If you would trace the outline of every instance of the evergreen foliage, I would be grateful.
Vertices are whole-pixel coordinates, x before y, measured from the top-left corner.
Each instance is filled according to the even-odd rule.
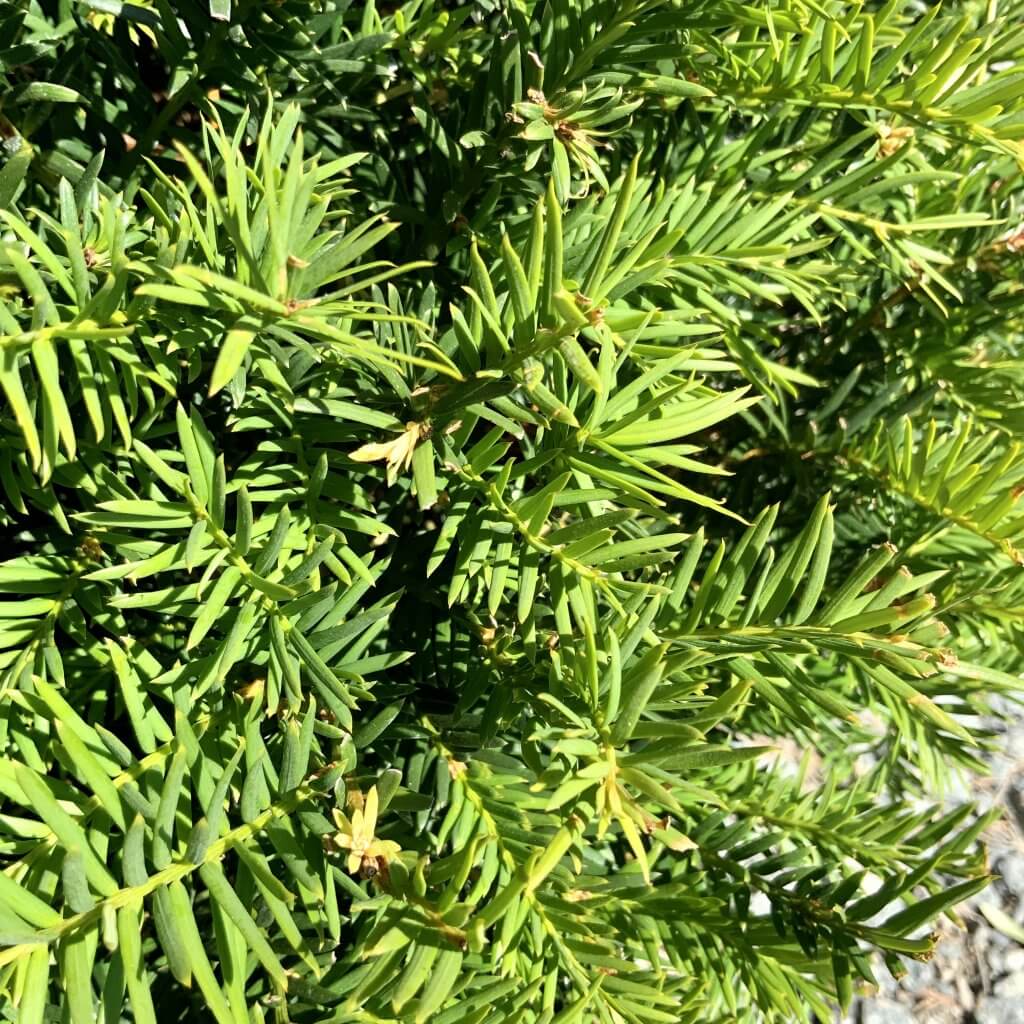
[[[992,816],[942,802],[951,777],[980,770],[1016,692],[1024,634],[1024,401],[1021,176],[1024,159],[1024,5],[1018,0],[476,0],[472,1],[0,0],[0,530],[0,1016],[12,1022],[385,1024],[664,1024],[827,1020],[878,972],[932,954],[934,922],[989,883],[982,838]]]

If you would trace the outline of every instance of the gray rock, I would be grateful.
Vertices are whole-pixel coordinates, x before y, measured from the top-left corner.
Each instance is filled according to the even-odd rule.
[[[1010,973],[1024,973],[1024,948],[1018,947],[1008,951],[1005,955],[1003,961],[1004,970]]]
[[[867,1002],[863,1006],[861,1017],[861,1024],[916,1024],[914,1017],[909,1008],[902,1004],[888,999],[878,998]]]
[[[1016,972],[1005,976],[996,982],[993,989],[995,996],[1002,998],[1011,998],[1016,999],[1024,1003],[1024,972]]]
[[[907,993],[914,993],[935,986],[938,976],[937,965],[934,960],[928,962],[906,961],[905,966],[907,972],[901,981],[900,988]]]
[[[997,859],[994,871],[1001,877],[1002,884],[1008,892],[1017,898],[1018,903],[1024,903],[1024,852],[1008,851]]]
[[[985,997],[979,1003],[974,1016],[975,1024],[1024,1024],[1024,1000],[1013,997]]]
[[[1015,725],[1007,730],[1003,738],[1003,755],[1008,759],[1014,761],[1024,760],[1024,726]]]
[[[1024,765],[1018,764],[1015,768],[1011,768],[1009,776],[1005,781],[1006,785],[1006,801],[1012,812],[1024,807]],[[1020,816],[1011,812],[1011,820],[1015,820]],[[1024,825],[1018,821],[1018,827],[1024,829]]]
[[[961,964],[963,959],[966,955],[966,933],[959,931],[949,931],[942,933],[937,945],[936,954],[933,963],[935,967],[939,969],[940,973],[946,973],[942,969],[945,965],[953,966]]]
[[[920,1005],[915,1007],[913,1015],[916,1024],[963,1024],[964,1019],[970,1019],[965,1017],[966,1009],[955,1005]]]

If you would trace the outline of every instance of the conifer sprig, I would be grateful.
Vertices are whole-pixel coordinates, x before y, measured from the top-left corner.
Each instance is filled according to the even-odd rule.
[[[990,882],[983,836],[995,813],[942,800],[952,775],[978,772],[1019,692],[1022,609],[1021,150],[1024,8],[1007,5],[705,0],[229,3],[0,0],[0,693],[0,994],[11,1021],[399,1024],[647,1024],[824,1020],[905,960],[932,955],[935,923]]]

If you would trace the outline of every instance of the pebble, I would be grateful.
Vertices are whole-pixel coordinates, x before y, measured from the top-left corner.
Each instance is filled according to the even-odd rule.
[[[936,968],[933,962],[925,962],[909,961],[905,964],[906,973],[901,982],[900,987],[903,991],[910,993],[920,991],[934,986],[938,976]]]
[[[1002,885],[1012,894],[1016,895],[1018,904],[1024,904],[1024,852],[1009,852],[1004,854],[996,861],[995,870],[1002,880]]]
[[[878,998],[864,1003],[860,1019],[861,1024],[916,1024],[914,1016],[908,1008],[902,1004],[889,999]]]
[[[880,988],[876,997],[863,999],[853,1007],[847,1024],[1024,1024],[1024,945],[990,926],[979,910],[983,904],[995,904],[1006,914],[1024,924],[1024,723],[1010,727],[1000,738],[1001,752],[992,757],[993,781],[973,797],[988,795],[1002,801],[1010,828],[995,832],[990,847],[991,869],[998,879],[961,909],[966,931],[940,924],[943,935],[931,962],[906,964],[908,974],[898,983],[880,965],[876,973]],[[953,804],[964,795],[955,786],[949,800]]]
[[[1024,726],[1015,726],[1008,729],[1002,738],[1003,756],[1010,761],[1024,761]]]
[[[1012,998],[1024,1001],[1024,972],[1017,972],[1005,976],[995,983],[993,990],[995,996],[1002,998]]]
[[[1007,952],[1004,958],[1004,969],[1011,973],[1024,973],[1024,947],[1018,947]]]
[[[1014,997],[986,997],[980,1001],[973,1018],[975,1024],[1024,1024],[1024,1000]]]

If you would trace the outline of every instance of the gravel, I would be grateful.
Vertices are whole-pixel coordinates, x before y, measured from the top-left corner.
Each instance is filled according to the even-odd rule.
[[[1009,997],[982,996],[973,1017],[974,1024],[1024,1024],[1024,1001],[1019,998]]]
[[[909,964],[906,976],[897,982],[880,963],[875,973],[880,987],[875,995],[858,1000],[844,1024],[1024,1024],[1024,944],[1000,931],[1000,913],[1024,926],[1024,723],[1006,730],[1001,753],[992,757],[992,776],[965,786],[982,806],[997,803],[1004,809],[1003,817],[986,835],[995,882],[959,910],[965,927],[959,928],[946,920],[937,925],[941,938],[931,962]]]

